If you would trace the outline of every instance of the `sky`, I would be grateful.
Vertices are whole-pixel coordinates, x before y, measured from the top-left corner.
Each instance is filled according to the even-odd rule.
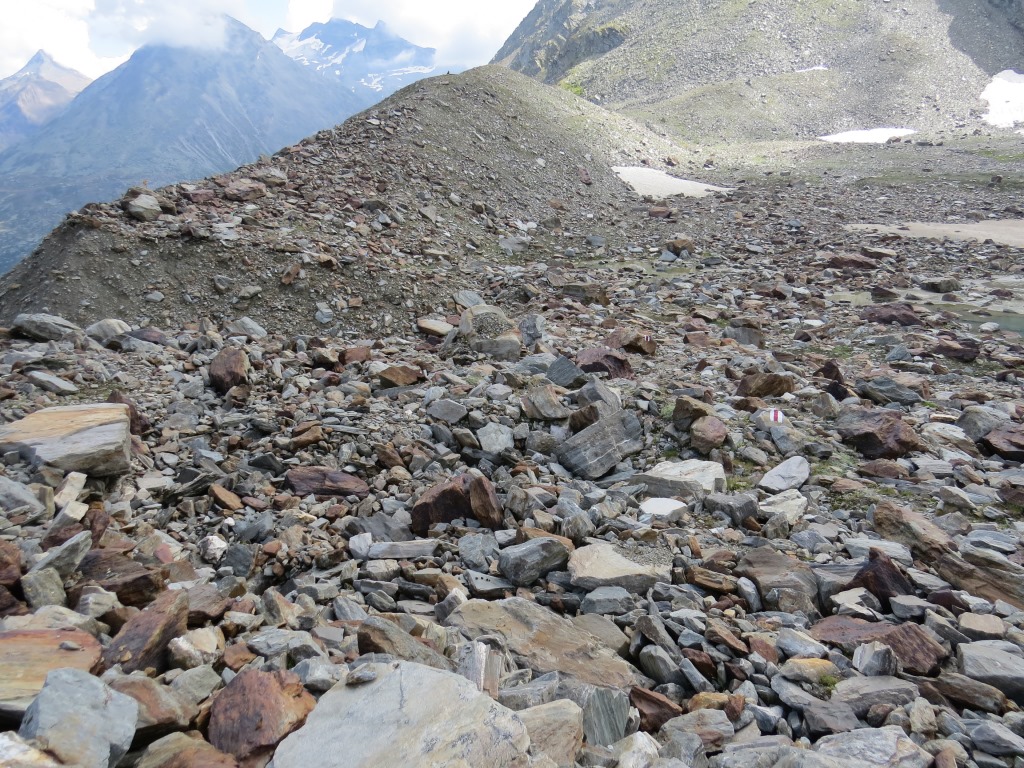
[[[217,47],[222,40],[223,27],[217,22],[220,13],[231,15],[269,38],[279,27],[297,33],[312,23],[337,17],[372,26],[382,19],[396,33],[418,45],[438,48],[438,63],[450,67],[467,67],[487,63],[537,0],[499,0],[485,3],[478,0],[0,0],[0,79],[19,70],[38,49],[44,49],[60,63],[95,78],[119,65],[137,48],[148,43]]]

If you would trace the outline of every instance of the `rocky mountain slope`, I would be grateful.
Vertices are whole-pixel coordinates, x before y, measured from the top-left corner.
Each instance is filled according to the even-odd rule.
[[[684,139],[708,141],[762,140],[804,138],[882,126],[932,130],[975,124],[987,106],[978,98],[994,75],[1024,61],[1024,34],[1021,30],[1022,11],[1016,0],[916,0],[906,3],[863,2],[859,0],[722,2],[650,0],[541,0],[493,60],[550,83],[557,83],[611,109],[621,110]]]
[[[44,51],[38,51],[21,70],[7,78],[0,80],[0,152],[31,134],[60,114],[67,106],[90,82],[89,78],[71,69],[59,65]]]
[[[343,19],[334,18],[325,23],[317,23],[296,34],[280,30],[272,39],[285,53],[297,61],[311,68],[328,80],[338,83],[349,90],[366,106],[389,95],[403,86],[432,74],[437,67],[435,49],[420,47],[391,32],[382,20],[373,29]]]
[[[137,189],[119,203],[89,206],[52,233],[37,252],[0,280],[0,320],[8,321],[19,312],[45,307],[86,324],[103,313],[172,318],[177,324],[202,313],[222,318],[243,311],[275,330],[328,329],[342,322],[347,330],[403,326],[415,312],[431,311],[455,280],[475,284],[478,261],[516,261],[541,235],[574,244],[595,219],[615,221],[636,199],[610,169],[617,164],[661,166],[680,150],[622,118],[568,95],[497,67],[414,84],[375,108],[263,161],[223,176],[153,191]],[[148,199],[145,211],[130,202],[140,196]]]
[[[37,766],[356,768],[431,766],[671,768],[950,768],[969,765],[1011,768],[1024,754],[1024,469],[1024,242],[913,236],[903,223],[921,217],[961,231],[974,223],[1008,241],[1024,217],[1006,146],[899,144],[850,150],[804,147],[766,175],[672,145],[620,117],[501,67],[412,84],[381,105],[250,166],[195,183],[140,190],[72,216],[0,287],[0,689],[0,764]],[[623,186],[611,165],[675,169],[730,189],[702,198],[643,199]],[[855,178],[863,166],[899,180]]]

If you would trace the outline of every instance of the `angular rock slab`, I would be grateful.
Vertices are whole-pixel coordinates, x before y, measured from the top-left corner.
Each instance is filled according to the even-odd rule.
[[[0,764],[6,768],[64,768],[64,764],[42,751],[37,749],[13,732],[0,733]]]
[[[606,474],[627,457],[643,450],[643,428],[635,414],[627,411],[618,411],[605,417],[574,435],[562,444],[557,452],[558,462],[574,473],[589,480],[595,480]]]
[[[643,682],[644,678],[634,667],[620,657],[599,638],[570,621],[535,603],[519,598],[509,598],[498,601],[471,600],[455,610],[444,623],[457,628],[473,640],[483,635],[497,635],[503,638],[508,649],[518,661],[539,675],[556,671],[593,685],[625,689]]]
[[[572,586],[589,591],[602,587],[618,586],[637,594],[644,594],[657,582],[671,582],[671,570],[669,565],[644,565],[633,561],[622,555],[610,545],[595,544],[586,546],[574,551],[569,557],[569,569]]]
[[[0,633],[0,716],[19,720],[42,688],[48,673],[58,668],[73,668],[88,672],[98,664],[102,650],[100,644],[90,635],[82,631],[44,630],[18,630]]]
[[[209,736],[211,743],[222,752],[234,755],[242,766],[265,766],[275,747],[286,737],[302,725],[315,705],[315,700],[304,688],[297,675],[287,671],[267,672],[247,668],[241,672],[215,697],[210,715]],[[334,740],[325,740],[319,744],[320,750],[335,756],[344,755],[344,750],[323,749]]]
[[[688,498],[692,497],[703,498],[712,493],[725,491],[726,485],[726,474],[721,464],[698,460],[661,462],[651,469],[634,477],[635,482],[647,484],[647,495],[670,497],[678,496]]]
[[[479,692],[471,682],[459,676],[412,663],[402,662],[391,664],[369,664],[359,668],[376,677],[369,683],[355,686],[337,685],[323,696],[303,727],[285,739],[274,754],[274,768],[374,768],[389,765],[417,768],[440,766],[487,766],[491,768],[525,768],[530,764],[527,752],[531,742],[525,726],[514,713]]]
[[[138,706],[134,699],[111,689],[97,677],[79,669],[57,669],[48,674],[43,688],[27,710],[19,731],[19,736],[50,752],[66,763],[84,768],[114,768],[128,751],[135,734]]]
[[[47,464],[67,472],[76,471],[95,476],[123,475],[129,468],[131,441],[129,408],[120,404],[97,404],[47,408],[37,411],[22,419],[0,427],[0,451],[16,450],[29,460]]]
[[[869,767],[875,766],[887,768],[927,768],[932,765],[933,756],[915,744],[897,725],[874,729],[862,729],[824,737],[815,745],[814,750],[817,754],[832,758],[845,764]]]
[[[193,738],[181,733],[173,733],[155,742],[148,747],[137,764],[135,768],[238,768],[238,763],[233,756],[225,754],[200,738]]]

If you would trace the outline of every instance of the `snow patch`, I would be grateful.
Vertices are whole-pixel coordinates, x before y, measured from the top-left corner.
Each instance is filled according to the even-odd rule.
[[[613,171],[638,194],[642,196],[665,197],[680,195],[688,197],[705,197],[718,192],[728,192],[732,189],[708,185],[700,182],[678,178],[656,169],[641,167],[612,167]]]
[[[828,71],[829,67],[822,65],[814,66],[802,69],[796,70],[796,74],[818,71]]]
[[[820,137],[820,140],[832,143],[868,143],[883,144],[892,138],[901,138],[916,133],[914,129],[896,128],[877,128],[871,129],[849,131]]]
[[[1024,122],[1024,74],[1011,70],[1004,70],[995,76],[991,82],[979,97],[989,103],[989,111],[984,118],[986,122],[997,127],[1012,128],[1018,123]]]

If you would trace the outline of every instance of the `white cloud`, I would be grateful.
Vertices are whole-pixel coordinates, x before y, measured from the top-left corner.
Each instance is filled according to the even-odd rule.
[[[94,78],[121,63],[119,58],[104,58],[90,49],[88,17],[94,6],[93,0],[4,0],[2,12],[3,22],[0,26],[0,78],[8,76],[21,68],[37,50],[44,49],[62,64],[75,68]]]
[[[484,4],[476,0],[377,0],[373,3],[362,0],[335,0],[333,16],[372,26],[379,20],[384,20],[394,32],[419,45],[437,48],[439,61],[443,66],[464,67],[480,65],[488,62],[535,4],[535,0],[504,0]]]
[[[219,15],[232,15],[269,38],[279,26],[294,32],[337,15],[372,27],[381,19],[395,32],[417,44],[437,48],[441,66],[466,67],[487,63],[536,0],[507,0],[485,5],[476,0],[0,0],[0,79],[18,70],[41,47],[60,62],[95,77],[111,69],[142,45],[153,43],[214,48],[223,42],[224,27]]]

